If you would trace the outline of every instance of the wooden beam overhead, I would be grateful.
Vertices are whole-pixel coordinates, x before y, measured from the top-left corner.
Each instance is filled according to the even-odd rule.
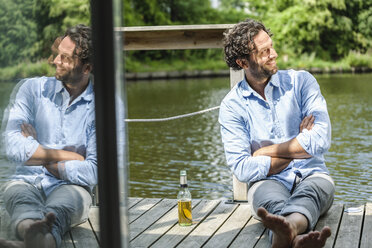
[[[115,31],[123,33],[124,50],[158,50],[193,49],[222,48],[223,31],[224,32],[235,24],[216,24],[214,25],[181,25],[159,26],[128,27],[123,27],[115,28]]]

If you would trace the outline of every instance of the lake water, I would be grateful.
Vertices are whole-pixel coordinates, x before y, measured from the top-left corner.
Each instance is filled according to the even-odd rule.
[[[192,117],[164,122],[134,123],[128,123],[129,139],[129,179],[130,197],[150,197],[175,198],[178,190],[179,180],[179,171],[183,169],[187,170],[189,185],[193,198],[216,199],[232,199],[232,184],[231,173],[225,163],[225,159],[219,131],[218,116],[218,109],[204,114]],[[326,99],[332,124],[332,147],[326,155],[327,165],[336,183],[336,202],[372,202],[372,188],[370,179],[372,175],[372,155],[371,151],[372,137],[372,74],[343,74],[341,75],[314,75],[318,80],[323,94]],[[229,78],[214,78],[212,79],[185,79],[127,82],[128,118],[159,118],[173,116],[218,106],[229,90]],[[7,104],[9,93],[14,85],[13,83],[0,83],[0,116]],[[1,160],[0,177],[5,180],[10,170],[7,161]]]

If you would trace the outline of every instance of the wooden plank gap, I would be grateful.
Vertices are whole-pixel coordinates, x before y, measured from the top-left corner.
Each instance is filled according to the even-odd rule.
[[[141,203],[136,204],[136,207],[141,207],[140,205],[144,203],[151,205],[145,210],[143,210],[139,209],[139,211],[138,215],[134,215],[134,217],[132,217],[130,213],[128,217],[129,224],[133,223],[135,221],[145,214],[147,212],[153,208],[155,206],[161,201],[164,199],[152,198],[146,198],[143,200],[139,202]],[[130,219],[133,218],[132,220]],[[142,207],[144,207],[143,205]]]
[[[268,229],[266,228],[264,228],[261,234],[261,235],[254,245],[253,247],[256,248],[261,248],[268,247],[268,244],[271,245],[268,235]]]
[[[319,231],[325,226],[329,226],[331,229],[331,235],[327,240],[325,246],[325,248],[331,248],[334,246],[336,238],[338,234],[338,230],[339,230],[342,217],[344,210],[344,205],[342,204],[333,204],[329,210],[324,214],[320,217],[314,229],[315,230]]]
[[[372,247],[372,236],[371,232],[372,224],[372,204],[370,203],[366,203],[365,205],[365,209],[363,221],[362,235],[360,243],[360,248],[368,248]]]
[[[90,219],[88,217],[88,222],[91,228],[94,235],[99,246],[100,246],[100,242],[98,234],[95,232],[97,231],[95,231]]]
[[[364,208],[361,207],[361,205],[357,205],[355,204],[345,204],[345,210],[353,208],[361,208],[363,211],[350,211],[346,212],[344,211],[342,220],[337,239],[336,238],[335,248],[352,247],[359,247],[360,236],[362,225],[362,220],[364,213]]]
[[[235,240],[233,241],[229,247],[234,247],[239,248],[243,246],[246,247],[253,247],[258,245],[256,244],[261,244],[265,242],[260,242],[262,239],[263,234],[265,231],[265,229],[262,223],[257,219],[252,216],[246,224]],[[256,242],[258,241],[259,243]]]
[[[133,197],[129,198],[128,210],[134,207],[146,198],[131,198]]]
[[[337,227],[333,242],[333,243],[331,247],[334,248],[336,244],[336,241],[338,237],[341,227],[341,225],[345,211],[345,206],[343,203],[342,207],[341,214]],[[327,244],[326,242],[326,246],[327,248]],[[332,230],[331,231],[332,233]],[[328,243],[328,240],[327,241]]]
[[[143,217],[147,217],[144,220],[139,218],[134,222],[133,221],[130,227],[130,241],[133,241],[135,239],[147,230],[155,223],[167,214],[174,208],[177,207],[177,199],[163,199],[160,201],[142,215]],[[147,221],[151,219],[144,215],[148,215],[150,214],[152,216],[151,221]]]
[[[234,239],[232,240],[228,246],[229,247],[232,245],[239,236],[240,234],[251,220],[253,217],[252,215],[246,222],[244,225],[239,231],[236,235]]]
[[[74,248],[77,248],[75,244],[75,242],[72,235],[71,231],[68,231],[72,244]]]

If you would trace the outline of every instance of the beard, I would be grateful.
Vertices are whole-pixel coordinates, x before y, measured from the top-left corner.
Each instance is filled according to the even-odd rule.
[[[278,71],[278,68],[276,64],[270,68],[267,67],[269,66],[261,65],[251,59],[248,60],[249,66],[249,70],[252,76],[257,79],[261,80],[262,79],[268,79]]]
[[[62,69],[62,71],[58,72],[56,69],[55,78],[58,80],[64,83],[71,83],[78,82],[82,79],[83,75],[82,70],[82,66],[79,65],[73,68],[74,69],[68,70]]]

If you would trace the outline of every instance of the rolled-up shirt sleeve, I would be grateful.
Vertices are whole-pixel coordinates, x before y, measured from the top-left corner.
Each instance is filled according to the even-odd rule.
[[[266,178],[270,168],[271,161],[271,157],[267,156],[262,156],[252,157],[252,154],[249,133],[245,124],[243,117],[240,115],[230,106],[223,101],[220,107],[219,120],[221,127],[221,134],[225,152],[227,163],[238,180],[242,182],[254,182]]]
[[[86,153],[86,157],[84,161],[74,160],[64,161],[58,162],[58,169],[61,180],[62,179],[78,185],[92,187],[97,184],[97,166],[96,143],[96,135],[95,126],[93,123],[87,132],[88,132],[87,137],[88,139]]]
[[[34,153],[39,145],[38,141],[33,138],[32,136],[24,137],[21,132],[21,123],[33,123],[32,113],[33,111],[32,106],[34,106],[34,96],[35,92],[33,88],[32,80],[27,80],[19,83],[14,90],[14,92],[8,107],[6,111],[8,118],[6,128],[3,134],[5,142],[6,153],[9,160],[18,163],[24,163],[31,158]]]
[[[321,93],[320,88],[315,78],[309,73],[307,73],[306,81],[304,79],[302,84],[299,88],[299,94],[301,94],[301,98],[302,112],[303,116],[307,116],[311,114],[315,117],[314,126],[311,130],[304,129],[296,138],[305,151],[312,156],[316,156],[324,154],[330,147],[331,143],[331,125],[330,120],[327,109],[327,105],[325,100]]]

